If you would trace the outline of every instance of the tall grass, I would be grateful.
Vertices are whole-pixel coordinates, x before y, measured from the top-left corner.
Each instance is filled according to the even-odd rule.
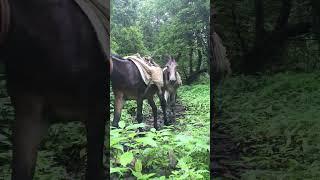
[[[241,150],[241,164],[249,165],[249,170],[245,170],[242,174],[243,179],[316,179],[320,174],[320,97],[320,76],[316,73],[292,73],[288,72],[269,76],[240,76],[229,79],[222,87],[223,101],[222,105],[223,111],[222,116],[218,121],[227,127],[231,129],[231,135],[238,144]]]

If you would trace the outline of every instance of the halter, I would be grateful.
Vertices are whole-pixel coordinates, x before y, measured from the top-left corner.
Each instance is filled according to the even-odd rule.
[[[9,31],[10,21],[10,8],[8,0],[0,0],[0,46],[3,45],[4,42],[6,38]]]

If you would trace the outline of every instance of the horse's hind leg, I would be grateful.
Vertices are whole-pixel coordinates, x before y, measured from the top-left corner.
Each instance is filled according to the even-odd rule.
[[[148,102],[152,109],[153,116],[154,120],[154,128],[158,130],[157,121],[157,108],[155,103],[153,99],[153,96],[152,98],[148,98]]]
[[[124,101],[123,96],[124,96],[123,92],[119,91],[115,91],[114,93],[115,95],[114,112],[114,116],[112,126],[117,127],[118,127],[118,123],[121,117],[121,113]]]
[[[33,178],[37,156],[37,152],[38,146],[41,140],[43,135],[47,130],[48,126],[46,121],[43,118],[43,109],[44,105],[43,98],[37,96],[29,95],[23,94],[25,95],[15,95],[11,96],[13,104],[14,104],[16,117],[14,125],[13,134],[13,150],[12,173],[12,180],[30,180]]]
[[[86,121],[87,137],[87,148],[88,152],[87,161],[87,167],[86,180],[101,180],[105,179],[104,175],[103,162],[103,151],[104,145],[105,129],[105,125],[106,113],[105,104],[106,100],[99,100],[101,101],[96,101],[96,103],[91,103],[89,106],[89,113]]]
[[[176,114],[175,113],[175,109],[176,97],[176,93],[173,93],[169,96],[172,96],[170,98],[171,102],[170,103],[172,114],[172,123],[175,123]]]

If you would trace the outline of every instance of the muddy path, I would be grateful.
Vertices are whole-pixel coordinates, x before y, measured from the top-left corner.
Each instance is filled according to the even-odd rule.
[[[184,118],[185,113],[186,109],[186,107],[184,107],[180,99],[177,99],[177,101],[175,105],[175,115],[176,119],[180,118]],[[143,115],[143,119],[146,124],[146,128],[145,129],[147,130],[151,128],[153,128],[153,123],[154,119],[153,118],[151,109],[150,108],[150,112]],[[163,113],[160,107],[156,107],[158,108],[158,116],[157,121],[158,127],[162,128],[164,125],[163,117]],[[170,114],[168,108],[167,110],[168,115],[168,119],[170,119],[171,115],[171,112]],[[179,122],[177,121],[176,120],[175,125]]]
[[[245,165],[241,164],[239,160],[241,151],[237,143],[231,135],[230,131],[225,124],[222,123],[223,119],[221,117],[217,117],[215,123],[212,123],[211,132],[211,158],[210,156],[211,162],[211,178],[230,179],[241,179],[240,175],[243,170],[246,169]]]

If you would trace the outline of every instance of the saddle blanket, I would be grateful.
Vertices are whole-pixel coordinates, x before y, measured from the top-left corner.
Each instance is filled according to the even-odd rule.
[[[109,10],[110,4],[108,3],[104,0],[75,0],[75,1],[86,15],[91,23],[94,29],[102,51],[103,51],[106,60],[110,58],[109,53],[110,53],[109,48],[109,43],[110,39],[109,34],[110,36],[109,26],[110,18],[109,14]]]
[[[123,58],[128,59],[132,61],[137,67],[138,68],[142,78],[146,85],[150,84],[154,84],[159,88],[163,87],[163,72],[160,66],[154,62],[153,62],[151,58],[146,57],[142,57],[138,54],[134,54],[136,55],[127,56]]]

